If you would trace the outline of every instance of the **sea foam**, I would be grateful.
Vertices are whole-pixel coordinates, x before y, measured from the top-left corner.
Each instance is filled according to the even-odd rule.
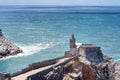
[[[42,43],[36,43],[27,45],[19,44],[15,44],[18,46],[22,49],[24,53],[20,53],[16,55],[5,57],[1,59],[0,60],[10,59],[11,58],[19,57],[31,55],[39,52],[42,50],[50,48],[54,45],[53,44],[52,42],[44,44]]]
[[[120,59],[118,59],[114,61],[118,61],[119,63]]]

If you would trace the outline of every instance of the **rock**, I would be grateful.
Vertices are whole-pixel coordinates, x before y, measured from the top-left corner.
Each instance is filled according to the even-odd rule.
[[[76,62],[71,61],[71,63],[68,63],[66,67],[64,69],[66,74],[64,75],[63,80],[120,80],[120,64],[115,62],[112,58],[108,58],[110,57],[104,55],[103,57],[103,61],[101,62],[97,62],[96,64],[96,61],[90,61],[86,58],[83,58],[82,56],[82,59],[80,55],[79,60],[80,61],[76,60],[73,61],[78,61]],[[82,75],[78,75],[79,72],[80,74],[80,71]]]
[[[119,80],[120,78],[120,64],[116,62],[111,58],[109,58],[109,57],[104,55],[103,57],[103,61],[95,63],[97,62],[95,61],[88,61],[88,59],[79,57],[80,61],[81,61],[85,64],[87,64],[92,67],[92,68],[94,71],[96,78],[95,76],[95,80]]]
[[[75,60],[73,61],[72,61],[65,66],[65,77],[64,75],[63,80],[95,80],[95,76],[94,71],[91,67],[91,66],[85,64],[79,61]]]
[[[23,53],[23,51],[9,40],[2,34],[2,30],[0,28],[0,58],[12,55],[15,55],[19,53]]]
[[[65,53],[65,57],[68,57],[72,55],[70,54],[75,54],[71,56],[75,57],[76,55],[77,52],[77,55],[81,55],[79,57],[79,61],[85,64],[86,65],[87,65],[92,68],[92,71],[93,69],[95,75],[95,79],[92,80],[120,80],[120,64],[116,62],[111,58],[103,54],[100,47],[92,44],[80,44],[76,43],[78,44],[75,43],[75,37],[72,35],[74,37],[69,39],[73,41],[70,41],[70,44],[74,44],[78,47],[72,47],[72,51],[70,46],[70,51],[66,51]],[[85,71],[84,73],[86,74],[89,72]],[[83,70],[87,70],[84,68],[83,66]],[[90,80],[88,79],[82,79],[85,80]],[[89,77],[91,76],[87,76],[86,78]],[[67,68],[70,69],[70,68],[71,67]],[[77,65],[80,66],[82,65]],[[73,80],[75,80],[74,78]],[[75,64],[74,65],[75,67]],[[69,73],[69,70],[68,71]]]
[[[2,58],[1,54],[0,57],[1,58]]]
[[[120,64],[116,62],[111,58],[103,54],[99,46],[94,45],[90,44],[82,44],[76,45],[75,42],[76,41],[74,35],[72,35],[72,37],[70,39],[70,51],[66,51],[64,57],[67,58],[65,57],[70,57],[73,59],[65,64],[58,66],[54,66],[52,69],[52,67],[49,69],[51,70],[46,73],[40,76],[39,79],[35,79],[38,80],[120,80]],[[11,50],[13,51],[12,53],[13,55],[17,53],[15,52],[19,52],[19,50],[17,51]],[[5,50],[1,51],[4,52],[4,51]],[[6,51],[8,51],[7,49]],[[5,52],[4,54],[6,54]],[[37,77],[37,74],[36,75]]]

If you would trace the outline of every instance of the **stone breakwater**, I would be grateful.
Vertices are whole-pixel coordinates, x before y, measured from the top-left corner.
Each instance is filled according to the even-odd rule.
[[[19,53],[23,53],[23,52],[20,48],[15,45],[2,34],[2,30],[0,28],[0,58],[1,58],[13,55],[17,55]]]

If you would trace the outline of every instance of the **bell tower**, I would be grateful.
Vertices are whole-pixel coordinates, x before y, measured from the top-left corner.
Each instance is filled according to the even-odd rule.
[[[68,55],[73,56],[74,56],[78,53],[77,50],[76,41],[74,35],[72,33],[72,37],[71,35],[69,43],[70,49],[70,54]]]
[[[2,31],[0,28],[0,36],[3,36]]]
[[[72,48],[76,48],[75,42],[76,42],[74,35],[73,33],[72,36],[71,36],[69,44],[70,44],[70,50]]]

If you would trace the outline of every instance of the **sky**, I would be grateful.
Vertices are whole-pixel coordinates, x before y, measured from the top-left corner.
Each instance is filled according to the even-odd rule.
[[[120,6],[120,0],[0,0],[0,5],[72,5],[87,6]]]

